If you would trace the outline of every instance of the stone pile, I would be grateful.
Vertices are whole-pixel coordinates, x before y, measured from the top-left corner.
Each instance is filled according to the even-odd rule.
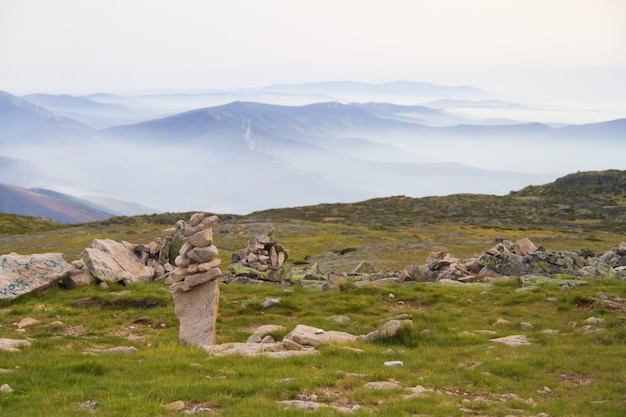
[[[188,224],[181,220],[176,225],[176,231],[183,236],[184,243],[175,259],[176,268],[172,271],[168,279],[173,296],[176,315],[180,322],[179,336],[182,343],[200,346],[212,345],[215,341],[215,327],[219,298],[219,280],[222,275],[219,268],[218,250],[213,241],[213,228],[218,222],[218,216],[206,216],[203,212],[192,215]]]
[[[285,261],[288,257],[288,251],[280,244],[275,241],[270,235],[256,234],[249,241],[247,247],[231,255],[231,264],[229,271],[237,278],[246,278],[256,280],[275,282],[282,282],[284,274],[284,265]]]
[[[540,277],[553,278],[561,276],[569,276],[577,278],[593,278],[597,277],[616,278],[626,278],[626,242],[622,243],[598,257],[589,249],[584,249],[576,252],[572,251],[550,251],[536,246],[528,237],[513,242],[503,239],[495,246],[476,258],[460,260],[444,252],[435,252],[430,254],[425,265],[407,267],[400,275],[407,279],[417,281],[455,282],[459,283],[468,282],[488,282],[510,276],[523,277]]]
[[[171,265],[169,265],[169,257],[167,253],[167,247],[164,243],[164,239],[157,237],[147,244],[135,245],[134,250],[140,257],[140,262],[154,269],[154,280],[162,279],[168,272],[171,272]],[[168,231],[164,231],[165,235],[165,242],[169,242],[168,237],[171,241],[171,235],[168,234]]]

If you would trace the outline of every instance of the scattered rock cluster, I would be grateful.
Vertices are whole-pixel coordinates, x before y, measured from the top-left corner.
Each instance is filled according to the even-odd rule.
[[[247,247],[231,255],[231,264],[229,270],[234,276],[235,281],[257,280],[275,282],[282,282],[284,275],[284,265],[285,261],[288,257],[288,251],[280,244],[275,241],[270,235],[256,234],[249,241]]]
[[[218,216],[206,216],[203,212],[192,215],[188,224],[181,220],[177,224],[176,229],[183,237],[184,242],[175,261],[176,267],[170,275],[169,280],[173,283],[170,287],[173,295],[175,312],[180,322],[179,337],[183,343],[199,346],[212,345],[215,341],[215,327],[219,298],[219,279],[222,275],[219,266],[221,261],[217,258],[218,250],[213,241],[213,228],[218,222]]]
[[[478,257],[462,260],[444,252],[434,252],[430,254],[425,265],[410,266],[396,274],[398,280],[430,281],[453,284],[460,284],[468,282],[488,282],[512,276],[521,277],[523,282],[525,278],[540,277],[548,279],[561,277],[582,278],[607,277],[614,278],[626,278],[626,241],[618,246],[598,257],[589,248],[577,252],[569,251],[549,251],[537,246],[527,237],[513,242],[503,239],[495,246]],[[564,283],[573,281],[564,279]]]
[[[255,356],[259,355],[282,358],[292,356],[315,354],[320,352],[315,348],[323,344],[344,344],[357,341],[372,342],[377,340],[393,338],[401,329],[414,327],[413,320],[405,318],[399,318],[390,320],[377,329],[365,335],[355,335],[340,331],[328,331],[315,327],[299,324],[279,342],[275,341],[267,334],[277,328],[264,325],[265,329],[260,328],[256,330],[246,343],[229,343],[220,345],[204,346],[204,350],[216,356],[239,354],[247,356]]]

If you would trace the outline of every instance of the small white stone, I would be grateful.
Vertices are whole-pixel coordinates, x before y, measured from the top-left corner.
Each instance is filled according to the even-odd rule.
[[[403,366],[403,362],[401,361],[386,361],[385,363],[384,361],[384,366],[391,367],[401,367]]]
[[[0,392],[6,393],[10,393],[14,392],[14,389],[12,388],[7,384],[2,384],[0,387]]]

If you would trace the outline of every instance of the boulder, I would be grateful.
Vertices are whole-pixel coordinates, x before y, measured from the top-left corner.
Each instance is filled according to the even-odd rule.
[[[516,241],[515,242],[515,254],[523,256],[523,255],[527,255],[533,253],[537,251],[537,248],[531,240],[527,238],[523,238]]]
[[[19,296],[48,286],[59,282],[63,277],[67,276],[72,268],[70,264],[63,259],[63,255],[59,253],[38,254],[30,255],[19,255],[15,253],[0,256],[0,299],[12,300]]]
[[[67,289],[72,289],[81,286],[94,284],[96,280],[91,274],[85,266],[84,262],[81,260],[76,260],[72,262],[72,268],[67,275],[62,278],[62,285]]]
[[[0,338],[0,350],[8,351],[11,352],[15,352],[19,351],[23,347],[30,347],[31,343],[27,340],[13,339]]]
[[[363,340],[367,342],[372,342],[376,340],[390,338],[396,335],[400,329],[407,327],[413,327],[413,322],[409,319],[405,320],[392,320],[386,323],[381,327],[375,331],[371,332],[364,336]]]
[[[135,246],[124,242],[117,242],[110,239],[97,239],[92,242],[92,248],[87,248],[82,252],[81,257],[90,273],[99,281],[113,283],[120,282],[126,284],[148,281],[152,280],[155,274],[154,268],[144,265],[141,261],[141,257],[137,255],[131,247]]]
[[[352,342],[357,340],[357,336],[348,333],[336,331],[326,331],[310,326],[300,324],[291,332],[283,338],[295,342],[300,345],[305,346],[316,346],[322,343],[343,343]]]
[[[522,256],[506,251],[500,253],[494,254],[488,251],[479,258],[480,263],[491,270],[503,275],[514,276],[520,276],[526,274],[536,274],[549,276],[553,276],[559,274],[567,274],[580,275],[580,269],[586,265],[586,261],[576,253],[572,252],[538,251]]]

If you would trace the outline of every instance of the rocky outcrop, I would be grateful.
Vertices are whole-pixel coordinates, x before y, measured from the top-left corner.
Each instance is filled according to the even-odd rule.
[[[181,220],[176,227],[178,234],[182,236],[184,242],[175,259],[176,267],[168,278],[173,296],[175,311],[180,323],[179,332],[179,338],[184,343],[201,347],[215,344],[215,324],[217,316],[219,297],[219,280],[222,275],[219,266],[221,261],[217,258],[218,250],[213,241],[213,228],[218,222],[217,216],[206,216],[203,212],[192,215],[188,224]]]
[[[23,255],[19,255],[15,253],[0,256],[0,299],[12,300],[21,295],[26,294],[59,282],[65,276],[69,274],[71,267],[64,259],[62,254],[58,253]]]
[[[244,281],[248,279],[279,283],[283,281],[284,275],[284,264],[288,256],[288,251],[280,244],[275,241],[270,235],[256,234],[249,241],[247,247],[231,255],[231,264],[228,271],[234,276],[234,281]]]

